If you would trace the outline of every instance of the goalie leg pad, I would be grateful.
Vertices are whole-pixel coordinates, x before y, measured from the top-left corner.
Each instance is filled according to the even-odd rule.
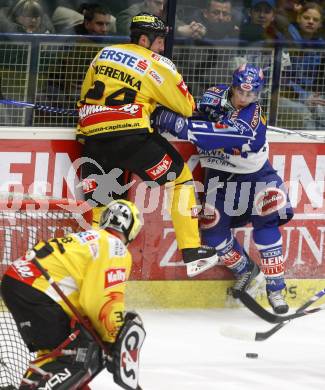
[[[146,335],[141,319],[136,313],[130,312],[126,314],[124,324],[120,331],[114,346],[113,359],[113,378],[115,383],[127,390],[133,390],[140,389],[138,384],[139,378],[139,363],[140,351]]]
[[[45,360],[44,364],[40,366],[31,365],[29,371],[33,373],[24,378],[19,390],[35,389],[72,390],[81,389],[91,381],[104,367],[101,347],[95,342],[84,328],[78,323],[75,328],[81,330],[76,339],[69,344],[69,346],[61,351],[61,356],[57,357],[52,361]]]

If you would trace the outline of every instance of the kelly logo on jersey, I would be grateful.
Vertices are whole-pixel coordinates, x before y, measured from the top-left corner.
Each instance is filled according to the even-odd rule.
[[[25,284],[26,283],[30,285],[34,283],[35,279],[42,275],[41,271],[39,271],[33,263],[26,259],[26,256],[22,256],[22,257],[14,261],[11,266],[7,269],[6,274],[18,280],[23,280]]]
[[[154,166],[146,170],[146,172],[151,179],[155,180],[167,173],[167,172],[170,168],[172,164],[172,160],[170,156],[166,154],[165,154],[162,160]]]
[[[105,271],[105,276],[104,289],[108,288],[113,287],[117,285],[126,281],[126,269],[124,268],[111,268]]]
[[[84,194],[92,192],[97,188],[97,184],[95,180],[94,179],[90,179],[86,178],[82,180],[82,189]]]
[[[35,273],[35,266],[31,263],[28,261],[26,261],[23,257],[19,260],[17,260],[13,262],[13,266],[17,273],[23,278],[32,278],[36,276]],[[37,271],[38,275],[40,275],[39,271],[38,273]]]

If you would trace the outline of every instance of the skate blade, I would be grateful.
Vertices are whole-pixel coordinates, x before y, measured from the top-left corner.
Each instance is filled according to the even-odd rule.
[[[187,276],[189,277],[193,277],[198,275],[206,271],[216,265],[219,261],[219,259],[217,255],[215,255],[212,257],[204,259],[200,259],[187,264],[186,263],[187,272]]]

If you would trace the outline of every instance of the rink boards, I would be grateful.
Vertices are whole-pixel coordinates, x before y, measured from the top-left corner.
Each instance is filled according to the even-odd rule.
[[[133,255],[134,262],[128,297],[130,304],[141,305],[148,307],[230,307],[236,304],[226,292],[232,283],[230,273],[222,267],[216,267],[193,280],[188,280],[177,247],[170,217],[165,210],[166,195],[163,188],[148,191],[142,182],[135,178],[135,182],[130,191],[130,198],[134,200],[143,212],[145,228],[130,248]],[[324,184],[325,170],[325,144],[297,137],[273,135],[270,139],[270,160],[286,183],[295,212],[294,220],[283,227],[284,252],[286,261],[286,274],[288,281],[288,300],[296,307],[306,298],[325,286],[324,240],[325,230]],[[80,199],[82,194],[78,176],[82,163],[79,159],[81,152],[81,145],[75,142],[72,129],[20,129],[15,140],[11,135],[17,132],[10,129],[2,129],[0,133],[0,193],[15,192],[27,193],[33,196],[49,196],[59,198],[67,197]],[[172,140],[174,146],[178,149],[193,171],[198,191],[202,191],[202,175],[195,148],[190,143]],[[258,258],[251,239],[252,228],[248,226],[236,230],[236,236],[245,246],[253,258]]]

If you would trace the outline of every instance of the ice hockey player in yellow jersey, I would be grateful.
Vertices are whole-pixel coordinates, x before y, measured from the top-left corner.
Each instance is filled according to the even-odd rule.
[[[119,197],[124,194],[124,186],[110,173],[117,169],[137,174],[150,187],[157,185],[165,185],[170,195],[170,211],[175,231],[178,247],[182,251],[183,259],[187,266],[187,276],[194,276],[210,268],[217,263],[218,259],[214,248],[202,247],[198,227],[198,214],[192,173],[180,154],[167,140],[151,127],[150,116],[159,104],[184,116],[191,116],[194,108],[194,100],[181,76],[172,61],[163,56],[165,39],[168,30],[163,21],[157,16],[145,13],[141,13],[133,17],[130,28],[131,43],[108,46],[102,49],[93,60],[88,70],[83,83],[79,103],[79,118],[77,137],[84,145],[83,155],[86,159],[82,167],[83,188],[86,200],[93,205],[94,221],[99,220],[102,205],[106,203],[108,194]]]
[[[63,237],[40,242],[24,256],[13,262],[4,275],[1,286],[2,297],[13,316],[23,339],[31,352],[37,351],[41,360],[36,369],[31,366],[24,378],[20,389],[49,388],[57,390],[80,388],[103,369],[104,364],[101,358],[101,351],[81,326],[72,321],[73,314],[53,288],[33,261],[35,257],[81,315],[87,318],[110,352],[117,360],[123,346],[123,338],[120,332],[136,320],[140,321],[139,316],[131,313],[125,314],[125,286],[131,270],[132,258],[126,244],[135,239],[141,228],[139,212],[134,203],[124,200],[117,200],[110,203],[102,214],[99,229],[69,234]],[[111,362],[107,368],[111,371],[118,382],[120,368],[117,362]],[[81,332],[74,341],[70,334]],[[78,353],[83,349],[83,359],[77,357]],[[59,351],[58,357],[54,354],[55,349]],[[76,356],[70,351],[77,351]],[[73,387],[78,383],[80,387]]]

